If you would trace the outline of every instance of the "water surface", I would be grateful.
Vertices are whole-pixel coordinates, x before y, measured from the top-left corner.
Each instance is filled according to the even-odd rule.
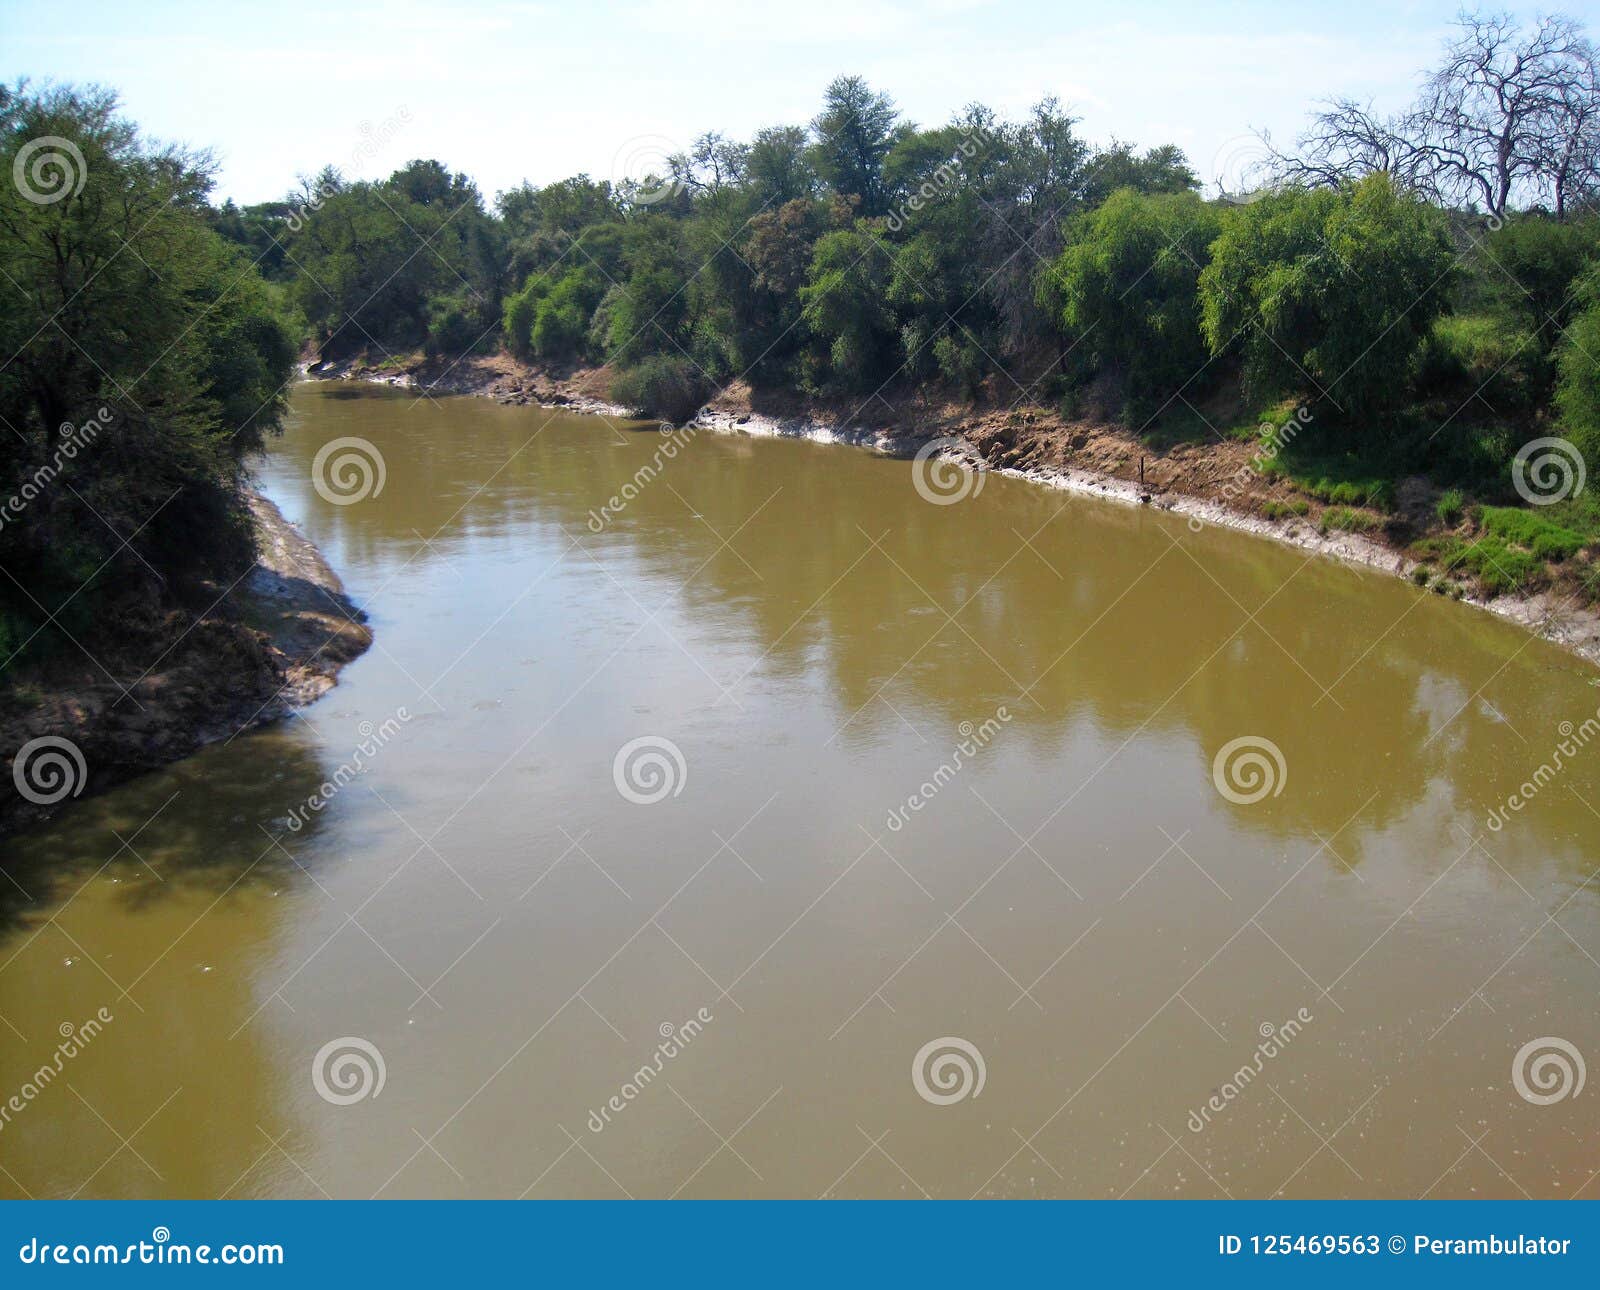
[[[341,385],[304,385],[261,483],[322,548],[372,619],[378,644],[304,717],[233,741],[89,802],[0,849],[0,1096],[33,1085],[0,1129],[0,1194],[44,1196],[1269,1196],[1595,1196],[1600,1089],[1541,1105],[1518,1095],[1512,1065],[1525,1043],[1553,1036],[1600,1060],[1600,747],[1582,750],[1497,831],[1486,820],[1600,704],[1585,665],[1497,620],[1384,577],[1170,517],[997,478],[955,505],[931,505],[913,486],[913,464],[818,444],[698,435],[670,453],[651,427]],[[317,450],[346,435],[371,441],[385,461],[382,493],[337,506],[312,487]],[[1280,751],[1267,796],[1241,803],[1218,792],[1213,762],[1239,738]],[[382,1056],[383,1086],[342,1105],[337,1061],[312,1074],[324,1046],[356,1038]],[[983,1065],[946,1105],[935,1066],[912,1076],[918,1052],[953,1037]],[[616,754],[642,738],[662,753],[628,788],[618,791]],[[104,1010],[114,1019],[58,1063],[61,1033]]]

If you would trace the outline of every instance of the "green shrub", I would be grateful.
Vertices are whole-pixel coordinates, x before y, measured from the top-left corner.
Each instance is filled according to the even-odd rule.
[[[1267,519],[1275,521],[1293,516],[1297,517],[1307,515],[1311,505],[1303,499],[1295,499],[1287,502],[1268,500],[1262,504],[1262,513]]]
[[[1560,222],[1541,213],[1513,215],[1499,229],[1489,232],[1484,240],[1485,274],[1491,299],[1506,314],[1515,318],[1547,348],[1571,321],[1574,303],[1571,286],[1600,256],[1600,220],[1592,215]]]
[[[1498,411],[1532,408],[1548,394],[1552,374],[1545,341],[1513,316],[1501,314],[1474,313],[1439,318],[1426,336],[1419,351],[1417,381],[1419,391],[1458,401],[1480,398]]]
[[[1440,522],[1452,527],[1460,522],[1464,509],[1465,501],[1462,492],[1456,488],[1445,491],[1435,503],[1435,513]]]
[[[617,374],[611,384],[611,395],[618,402],[645,415],[678,423],[686,422],[701,407],[709,391],[707,384],[697,369],[687,359],[656,355],[645,358],[637,366]]]
[[[1205,336],[1214,356],[1237,345],[1243,353],[1247,386],[1255,395],[1302,389],[1309,381],[1328,394],[1364,432],[1371,434],[1371,415],[1394,411],[1406,402],[1415,351],[1445,306],[1454,257],[1441,212],[1395,187],[1386,175],[1376,174],[1334,190],[1287,190],[1236,210],[1211,248],[1212,257],[1199,282]]]
[[[1509,545],[1498,534],[1486,533],[1471,542],[1452,536],[1426,540],[1419,547],[1436,558],[1446,572],[1466,572],[1471,574],[1486,593],[1492,596],[1525,590],[1543,579],[1545,571],[1543,562],[1531,553]]]
[[[1558,363],[1559,378],[1554,401],[1564,433],[1571,438],[1592,468],[1600,465],[1600,270],[1593,270],[1578,289],[1583,308],[1566,331],[1559,350]]]
[[[1066,247],[1040,281],[1040,301],[1058,318],[1067,334],[1083,338],[1101,362],[1125,378],[1127,396],[1133,406],[1157,408],[1184,386],[1195,391],[1197,374],[1210,371],[1200,326],[1199,275],[1222,224],[1222,214],[1192,194],[1146,195],[1124,188],[1112,194],[1101,207],[1070,222]]]
[[[452,296],[438,299],[430,303],[426,350],[430,356],[459,355],[468,351],[483,336],[486,329],[472,304],[463,297]]]
[[[1519,508],[1486,506],[1481,509],[1480,522],[1486,531],[1527,549],[1540,558],[1559,561],[1574,555],[1588,543],[1585,536],[1564,527],[1535,512]]]

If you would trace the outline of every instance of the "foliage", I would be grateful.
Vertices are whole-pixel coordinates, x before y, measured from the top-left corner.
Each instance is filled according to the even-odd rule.
[[[1543,559],[1559,561],[1574,555],[1588,543],[1586,537],[1546,518],[1537,512],[1519,508],[1485,506],[1481,509],[1480,522],[1484,530],[1528,550],[1534,555]]]
[[[691,417],[703,403],[709,389],[693,364],[684,359],[654,354],[618,377],[612,387],[613,397],[629,408],[649,416],[680,424]]]
[[[38,92],[0,87],[0,165],[8,175],[30,140],[67,139],[77,156],[54,144],[64,182],[51,200],[32,200],[27,185],[0,186],[0,268],[14,292],[0,319],[0,347],[15,357],[0,371],[0,418],[11,428],[0,448],[0,493],[18,502],[0,521],[0,563],[11,575],[0,595],[8,655],[49,619],[74,636],[108,631],[104,608],[115,599],[161,604],[194,591],[204,578],[235,578],[248,564],[254,540],[242,493],[246,457],[277,429],[296,349],[278,300],[239,249],[217,234],[204,200],[209,184],[207,158],[144,141],[105,91],[58,88]]]
[[[892,258],[880,233],[867,230],[836,230],[825,235],[817,242],[805,284],[799,290],[803,320],[826,354],[826,385],[847,390],[870,390],[873,384],[887,375],[897,333],[886,296]]]
[[[1149,195],[1121,188],[1099,208],[1076,218],[1069,229],[1066,247],[1044,277],[1040,288],[1069,333],[1081,337],[1103,364],[1119,373],[1132,400],[1160,407],[1205,381],[1210,362],[1200,326],[1198,283],[1222,224],[1221,213],[1190,193]]]
[[[1600,268],[1587,274],[1577,292],[1582,307],[1564,335],[1559,354],[1559,381],[1555,396],[1555,404],[1564,430],[1579,447],[1588,463],[1600,468]]]
[[[1419,200],[1399,192],[1387,176],[1376,175],[1334,190],[1290,190],[1239,209],[1223,228],[1201,282],[1205,337],[1215,355],[1238,345],[1243,355],[1247,382],[1261,394],[1309,388],[1345,410],[1351,418],[1368,417],[1391,404],[1396,383],[1407,384],[1416,350],[1448,302],[1448,278],[1455,258],[1439,214]]]

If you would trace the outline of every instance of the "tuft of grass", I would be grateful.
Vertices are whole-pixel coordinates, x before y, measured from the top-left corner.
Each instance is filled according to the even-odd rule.
[[[1347,506],[1335,506],[1325,510],[1320,519],[1320,529],[1324,533],[1334,530],[1357,532],[1369,532],[1379,527],[1382,521],[1377,517],[1361,511],[1354,510]]]
[[[1302,517],[1309,513],[1310,504],[1302,499],[1295,499],[1287,502],[1268,500],[1262,504],[1262,512],[1266,519],[1275,521],[1292,517]]]
[[[1526,549],[1539,558],[1560,561],[1575,554],[1586,545],[1588,540],[1584,535],[1558,524],[1538,513],[1520,508],[1484,506],[1478,519],[1487,532]]]
[[[1412,581],[1420,587],[1426,587],[1433,576],[1432,570],[1425,564],[1419,564],[1412,571],[1410,576]]]
[[[1440,522],[1448,526],[1453,527],[1458,524],[1465,510],[1465,498],[1460,489],[1449,489],[1441,495],[1435,505],[1435,513]]]

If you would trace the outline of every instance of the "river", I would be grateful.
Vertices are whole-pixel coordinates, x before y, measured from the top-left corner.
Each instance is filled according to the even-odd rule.
[[[1587,665],[1497,619],[1380,575],[1166,515],[996,477],[958,479],[960,501],[927,500],[914,463],[809,442],[681,433],[496,403],[334,383],[298,387],[292,424],[259,469],[262,487],[320,546],[372,620],[377,643],[302,717],[234,739],[73,809],[1,848],[0,1196],[1567,1196],[1600,1194],[1600,1088],[1577,1089],[1577,1061],[1600,1059],[1600,746],[1581,747],[1600,700]],[[382,489],[354,503],[313,484],[318,449],[354,436],[382,455]],[[1507,806],[1564,739],[1564,766]]]

